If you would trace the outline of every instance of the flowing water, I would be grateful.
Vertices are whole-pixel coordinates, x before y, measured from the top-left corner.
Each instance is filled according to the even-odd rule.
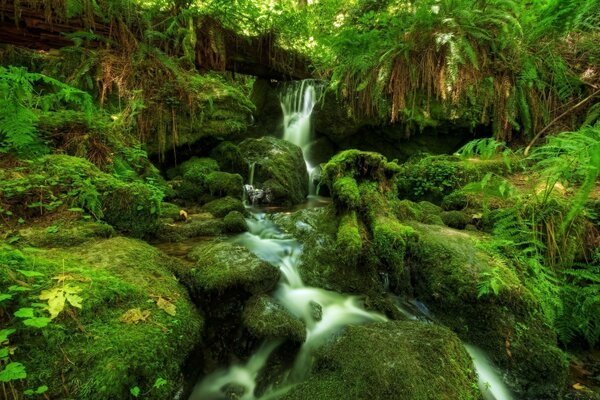
[[[260,213],[247,220],[250,231],[236,237],[233,241],[245,246],[260,258],[279,267],[282,277],[273,297],[293,315],[305,323],[307,336],[282,386],[266,393],[265,398],[280,393],[292,385],[301,381],[310,370],[312,352],[347,325],[386,320],[382,315],[364,310],[358,298],[318,288],[307,286],[303,283],[298,268],[302,247],[298,241],[282,233],[265,215]],[[234,365],[205,377],[195,388],[189,400],[225,399],[227,391],[234,387],[237,393],[243,393],[239,398],[245,400],[255,399],[256,380],[260,371],[266,364],[270,355],[280,343],[279,341],[265,341],[245,364]]]
[[[280,103],[283,115],[283,139],[297,145],[302,149],[306,164],[309,177],[309,194],[312,195],[316,192],[312,177],[311,176],[316,166],[310,164],[308,160],[308,148],[311,141],[312,127],[311,121],[312,113],[317,102],[323,85],[319,82],[314,80],[305,80],[301,81],[295,81],[287,84],[280,98]]]

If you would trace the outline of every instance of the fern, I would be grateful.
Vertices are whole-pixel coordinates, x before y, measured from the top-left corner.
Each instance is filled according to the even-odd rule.
[[[13,153],[23,156],[34,156],[43,153],[47,150],[42,138],[39,137],[36,127],[40,112],[48,112],[62,107],[66,105],[82,110],[87,119],[91,120],[94,110],[92,99],[90,95],[45,75],[36,73],[30,73],[26,69],[11,66],[7,68],[0,66],[0,153]]]

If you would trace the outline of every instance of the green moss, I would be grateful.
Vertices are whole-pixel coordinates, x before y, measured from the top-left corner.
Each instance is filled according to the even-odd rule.
[[[245,161],[241,151],[239,147],[231,142],[226,141],[221,143],[215,148],[211,152],[210,156],[217,161],[221,169],[228,172],[237,173],[241,174],[245,178],[247,178],[249,172],[248,165]]]
[[[210,292],[220,293],[230,289],[244,289],[251,294],[265,293],[273,289],[279,280],[279,269],[259,259],[245,248],[228,242],[214,242],[195,248],[188,256],[196,261],[195,265],[183,273],[182,278],[196,294]]]
[[[291,205],[303,202],[308,194],[308,175],[301,148],[282,139],[266,136],[259,139],[247,139],[241,142],[239,147],[245,161],[249,165],[254,164],[254,186],[259,188],[271,190],[273,204]]]
[[[204,205],[203,208],[215,216],[220,218],[224,217],[228,214],[233,211],[237,211],[243,213],[245,210],[243,203],[238,199],[230,197],[225,197],[223,198],[214,200]]]
[[[341,207],[345,207],[349,209],[354,210],[358,208],[360,204],[360,194],[356,180],[354,178],[346,176],[338,179],[334,182],[332,194]]]
[[[331,189],[336,180],[345,176],[349,176],[354,178],[358,181],[365,178],[377,181],[386,181],[393,177],[399,170],[398,165],[394,162],[388,162],[386,158],[380,154],[372,152],[368,152],[353,149],[343,151],[337,154],[327,163],[323,169],[323,178],[325,182]]]
[[[343,262],[349,266],[356,266],[357,263],[362,251],[362,240],[360,235],[356,212],[353,211],[346,214],[341,217],[337,233],[336,242],[336,247]]]
[[[164,242],[181,242],[190,238],[206,236],[217,236],[225,231],[225,225],[223,221],[219,219],[213,218],[209,215],[207,216],[201,215],[191,215],[188,220],[174,223],[163,223],[157,231],[156,236],[157,239]]]
[[[223,220],[225,229],[225,231],[232,233],[237,233],[247,231],[248,227],[244,216],[241,212],[237,211],[231,211],[225,216]]]
[[[18,233],[21,238],[20,243],[25,243],[30,246],[39,247],[68,247],[77,246],[88,241],[98,238],[107,238],[112,236],[116,233],[111,226],[100,222],[68,221],[58,221],[47,227],[42,227],[38,226],[22,229]]]
[[[243,313],[242,319],[244,324],[251,334],[258,338],[284,338],[299,342],[304,342],[306,335],[306,328],[302,322],[291,314],[282,306],[266,295],[255,295],[246,302]]]
[[[566,374],[566,366],[563,354],[556,346],[557,340],[555,335],[546,324],[538,302],[521,282],[514,268],[484,246],[486,237],[442,227],[410,223],[419,235],[419,241],[409,241],[408,248],[411,256],[408,260],[411,269],[414,294],[425,301],[442,321],[469,342],[474,343],[487,350],[497,364],[506,369],[516,392],[523,398],[540,399],[554,397],[563,390]]]
[[[179,219],[180,217],[180,210],[183,210],[182,209],[179,205],[171,203],[165,202],[161,203],[160,216],[162,218],[169,218],[175,220]]]
[[[470,359],[457,336],[447,329],[440,326],[413,322],[386,322],[359,326],[349,326],[341,337],[318,351],[315,364],[309,377],[306,381],[292,388],[283,398],[287,400],[298,399],[321,399],[325,400],[344,399],[403,399],[426,400],[438,399],[455,400],[470,400],[481,399]]]
[[[471,222],[471,218],[465,213],[460,211],[443,211],[440,216],[444,224],[452,228],[459,229],[463,229]]]
[[[233,174],[225,172],[216,171],[206,175],[206,184],[211,196],[219,197],[224,196],[230,196],[238,198],[242,198],[243,184],[243,180],[241,175],[237,174]]]
[[[372,250],[377,258],[386,265],[397,271],[402,272],[404,265],[404,259],[406,251],[406,242],[415,235],[414,229],[409,226],[403,225],[393,218],[383,216],[379,216],[375,220],[372,226],[373,237]]]
[[[26,219],[54,213],[74,207],[88,212],[97,218],[106,221],[122,232],[137,237],[149,236],[156,230],[163,193],[155,186],[140,181],[126,182],[112,175],[106,174],[84,159],[62,155],[49,155],[28,163],[26,166],[18,167],[4,173],[4,179],[0,183],[0,203],[5,210],[10,212],[12,216]]]
[[[172,184],[178,198],[191,201],[201,201],[209,194],[209,190],[207,186],[207,178],[210,173],[220,170],[217,162],[210,158],[203,158],[193,157],[182,163],[179,167],[168,173],[171,178],[180,177],[180,180],[175,180]]]
[[[444,197],[441,203],[442,208],[445,210],[462,210],[468,206],[468,198],[467,194],[460,190],[456,190],[449,194]]]
[[[409,200],[396,200],[392,202],[392,209],[395,216],[401,221],[420,221],[422,218],[422,211],[420,207],[415,203]]]
[[[136,240],[117,237],[87,243],[67,249],[38,250],[26,249],[20,253],[4,248],[0,257],[1,270],[29,269],[44,274],[38,279],[44,289],[68,284],[81,288],[82,309],[69,306],[45,328],[38,330],[19,327],[19,333],[13,344],[17,346],[14,358],[27,367],[26,387],[49,386],[47,395],[52,398],[88,399],[93,398],[129,398],[130,387],[138,386],[152,399],[173,398],[183,381],[182,366],[185,360],[199,340],[204,323],[183,289],[165,266],[173,262],[151,246]],[[136,308],[150,312],[147,319],[136,324],[127,324],[120,320],[127,311]],[[155,303],[160,297],[175,305],[176,315],[168,314]],[[1,279],[0,292],[15,283],[8,279]],[[151,388],[158,378],[166,379],[166,384],[159,388]],[[60,275],[65,281],[61,283],[52,278]]]

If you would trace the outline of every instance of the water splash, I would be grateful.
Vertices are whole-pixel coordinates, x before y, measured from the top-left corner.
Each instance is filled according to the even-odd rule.
[[[313,183],[312,174],[315,168],[308,160],[308,148],[311,140],[312,130],[311,117],[323,87],[321,82],[313,80],[303,80],[289,83],[285,86],[283,92],[280,97],[280,103],[283,115],[283,139],[297,145],[302,149],[309,177],[309,195],[316,194],[316,189]]]

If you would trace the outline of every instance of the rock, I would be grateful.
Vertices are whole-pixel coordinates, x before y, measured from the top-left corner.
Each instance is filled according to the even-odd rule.
[[[213,242],[196,248],[189,253],[188,257],[196,262],[194,266],[185,269],[181,275],[182,280],[187,283],[193,293],[198,295],[209,292],[214,293],[221,293],[227,290],[243,290],[252,294],[267,293],[275,287],[279,279],[279,269],[261,260],[244,247],[227,242]]]
[[[458,211],[443,211],[440,216],[444,224],[452,228],[459,229],[464,229],[471,222],[471,218],[468,217],[464,212]]]
[[[203,158],[193,157],[184,162],[178,167],[168,172],[169,176],[173,179],[179,177],[179,179],[175,179],[171,182],[178,198],[185,200],[197,202],[201,202],[211,198],[208,185],[207,179],[210,174],[219,170],[219,165],[214,159],[208,158]],[[216,180],[213,176],[213,185],[216,185]]]
[[[211,151],[210,157],[217,161],[222,171],[227,171],[227,172],[240,174],[244,179],[245,182],[248,179],[249,173],[248,165],[244,159],[239,146],[229,141],[226,141],[221,143]]]
[[[229,196],[241,199],[243,191],[243,179],[241,175],[218,171],[214,171],[206,176],[206,185],[210,193],[210,195],[216,197]]]
[[[205,236],[217,236],[225,231],[225,223],[220,219],[215,218],[210,214],[195,214],[189,215],[186,221],[164,223],[158,230],[156,234],[157,239],[164,242],[180,242],[191,238]]]
[[[303,202],[308,194],[308,176],[301,149],[297,146],[284,140],[271,137],[263,137],[259,139],[245,139],[239,146],[245,161],[250,165],[254,163],[254,187],[271,191],[273,204],[291,205]]]
[[[543,318],[538,301],[522,283],[515,268],[507,263],[501,256],[483,248],[478,244],[490,240],[481,234],[458,231],[447,227],[410,223],[418,235],[418,240],[407,243],[411,256],[408,261],[412,276],[414,295],[426,303],[439,319],[470,343],[474,343],[487,351],[496,364],[507,370],[508,378],[519,398],[536,399],[554,398],[564,390],[567,368],[565,356],[557,346],[557,338]],[[498,286],[497,294],[481,292],[481,288],[489,284],[493,278]]]
[[[145,397],[155,400],[173,398],[179,390],[184,363],[200,340],[204,327],[203,320],[184,288],[173,276],[168,266],[175,261],[144,242],[122,237],[114,237],[109,239],[99,239],[64,249],[15,249],[2,247],[0,258],[13,260],[12,265],[0,261],[0,291],[4,292],[8,285],[14,283],[7,274],[19,275],[16,269],[36,270],[41,276],[26,279],[39,284],[39,288],[33,287],[26,295],[38,297],[41,290],[71,287],[80,289],[81,309],[66,304],[64,310],[43,330],[18,328],[19,338],[11,337],[11,343],[15,350],[12,360],[22,362],[27,370],[27,376],[23,383],[27,388],[36,388],[42,385],[49,386],[45,396],[55,399],[67,397],[76,400],[95,398],[110,399],[129,399],[132,385],[136,384],[149,393]],[[123,315],[132,314],[137,310],[142,318],[135,323],[131,320],[124,322]],[[163,386],[151,388],[158,375],[166,381]],[[157,304],[159,299],[170,307],[170,314]],[[10,308],[4,308],[11,315],[17,310]],[[39,315],[49,315],[40,308]]]
[[[241,200],[235,198],[229,197],[225,197],[223,198],[214,200],[208,203],[203,206],[204,209],[209,212],[216,217],[220,218],[224,217],[228,214],[233,211],[237,211],[241,213],[245,212],[245,208]]]
[[[457,336],[447,329],[440,326],[415,322],[392,321],[358,326],[349,325],[341,336],[317,352],[314,366],[307,380],[293,387],[289,392],[281,397],[286,400],[325,399],[355,400],[364,399],[448,400],[465,399],[479,399],[480,395],[477,386],[477,379],[471,360]]]
[[[277,303],[270,297],[266,295],[256,295],[249,299],[245,306],[242,318],[244,324],[253,335],[258,338],[284,338],[299,342],[304,342],[306,338],[306,328],[302,322],[287,311],[284,307]]]
[[[232,233],[238,233],[247,231],[248,227],[244,216],[241,212],[237,211],[230,211],[225,217],[223,221],[225,226],[225,231]]]
[[[20,242],[35,247],[61,247],[63,248],[77,246],[89,241],[96,239],[108,238],[116,234],[113,227],[105,223],[88,221],[77,221],[61,220],[52,222],[54,224],[46,227],[38,226],[34,226],[19,230]]]

